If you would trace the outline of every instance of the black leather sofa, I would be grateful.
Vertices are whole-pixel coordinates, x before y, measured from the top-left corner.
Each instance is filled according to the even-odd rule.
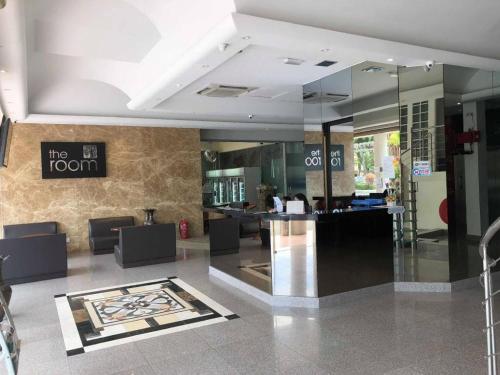
[[[130,226],[134,226],[134,216],[123,216],[121,217],[114,217],[90,219],[88,222],[89,246],[94,255],[113,253],[115,244],[117,246],[119,239],[119,231],[113,231],[112,228],[118,228]]]
[[[157,224],[145,226],[129,227],[123,227],[119,232],[119,244],[114,246],[114,252],[117,263],[124,268],[176,261],[176,226],[172,223],[167,224]]]
[[[3,276],[5,284],[16,284],[36,281],[67,276],[67,261],[66,234],[62,233],[57,233],[57,222],[43,222],[41,223],[6,225],[3,227],[4,231],[4,239],[0,239],[0,256],[9,258],[3,263]]]

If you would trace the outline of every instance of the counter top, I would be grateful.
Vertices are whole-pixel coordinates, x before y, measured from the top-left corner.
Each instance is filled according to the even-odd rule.
[[[328,217],[334,217],[338,215],[370,211],[387,210],[387,207],[381,206],[375,207],[356,207],[340,210],[334,210],[328,213],[321,212],[306,214],[287,214],[286,212],[282,213],[271,213],[231,208],[227,207],[213,207],[203,208],[203,212],[213,212],[223,214],[227,216],[238,217],[243,217],[268,220],[294,221],[315,220],[315,221],[328,219]]]

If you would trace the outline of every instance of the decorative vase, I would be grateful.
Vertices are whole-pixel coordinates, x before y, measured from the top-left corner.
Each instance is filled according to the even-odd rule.
[[[148,208],[147,209],[143,209],[143,210],[145,214],[144,225],[151,225],[155,224],[154,217],[154,213],[156,210],[157,209]]]

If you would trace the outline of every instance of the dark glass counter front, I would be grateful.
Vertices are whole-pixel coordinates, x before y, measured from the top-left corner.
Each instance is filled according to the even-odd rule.
[[[270,231],[270,248],[263,247],[259,240],[243,239],[229,251],[211,251],[211,266],[236,278],[275,296],[320,297],[386,283],[394,281],[392,229],[392,216],[383,208],[365,208],[325,214],[309,214],[303,215],[234,213],[224,212],[228,216],[233,216],[233,220],[247,219],[251,215],[260,219],[263,226]],[[231,236],[229,232],[220,231],[211,233],[214,236]]]

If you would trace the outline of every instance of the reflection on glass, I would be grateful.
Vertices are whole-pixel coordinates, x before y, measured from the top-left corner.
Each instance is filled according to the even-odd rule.
[[[445,65],[445,84],[446,122],[450,139],[475,131],[479,132],[479,142],[450,142],[451,163],[453,168],[448,170],[452,177],[449,201],[450,213],[450,277],[452,281],[475,276],[481,272],[480,258],[477,253],[478,240],[492,221],[500,215],[499,205],[500,201],[500,166],[498,162],[500,146],[498,131],[500,122],[499,73],[463,67]],[[495,257],[500,254],[500,244],[494,240],[489,249],[491,256]]]
[[[288,296],[311,297],[317,297],[316,245],[315,240],[316,236],[315,231],[315,221],[311,220],[297,221],[285,221],[277,220],[271,222],[271,231],[272,271],[273,295]]]
[[[354,140],[354,174],[356,195],[368,195],[372,193],[382,193],[388,188],[395,189],[399,183],[399,145],[398,82],[397,66],[367,61],[352,67],[352,99],[353,129],[356,136]]]
[[[448,229],[447,220],[442,210],[446,205],[447,192],[446,151],[444,119],[444,102],[443,65],[437,65],[428,73],[421,67],[399,68],[399,107],[401,158],[401,198],[406,210],[404,221],[404,240],[406,248],[402,250],[398,264],[402,268],[396,273],[401,276],[401,281],[421,281],[432,282],[449,280]]]

